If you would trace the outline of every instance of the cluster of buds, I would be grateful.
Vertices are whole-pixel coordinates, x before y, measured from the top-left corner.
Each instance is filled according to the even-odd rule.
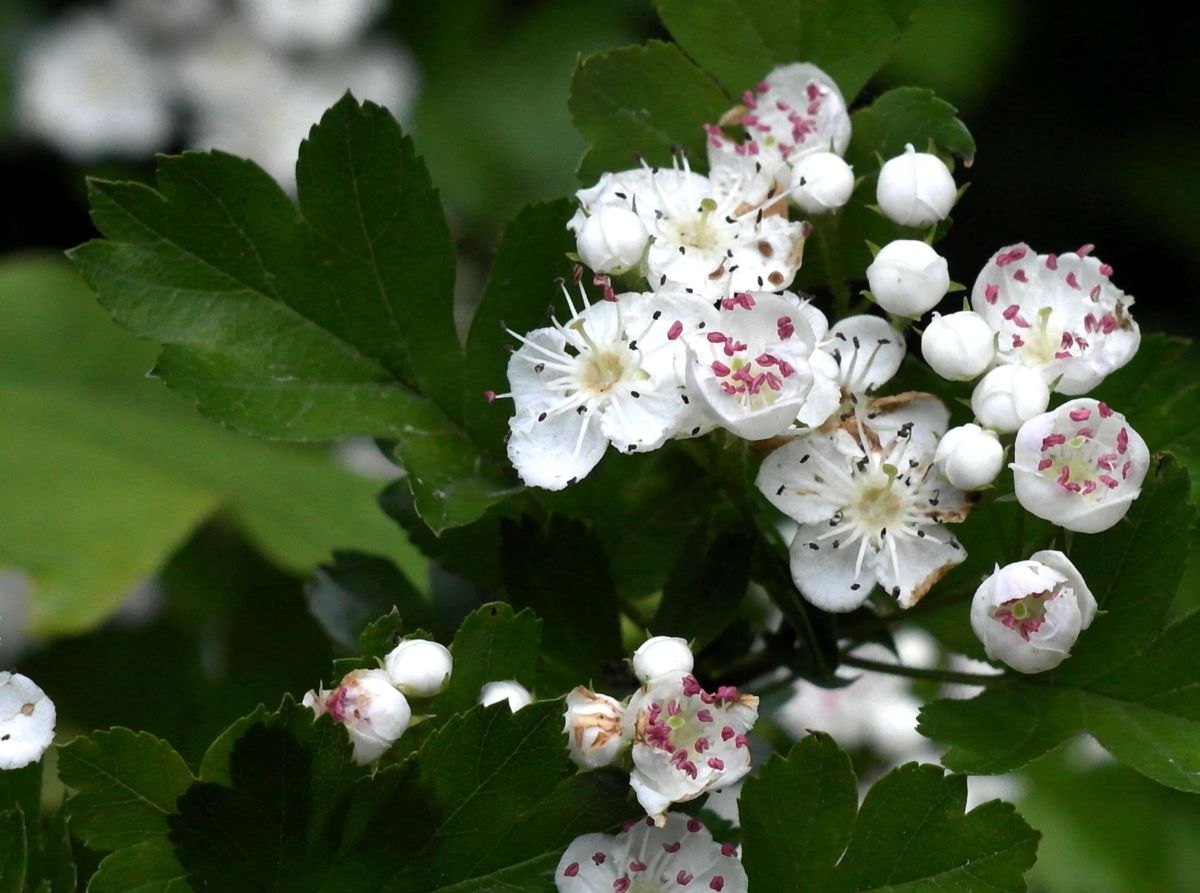
[[[0,671],[0,770],[18,769],[38,761],[53,741],[56,719],[55,705],[32,680],[21,674]]]
[[[646,641],[633,655],[634,671],[642,685],[625,703],[579,686],[567,696],[564,729],[572,759],[583,768],[592,769],[612,764],[628,751],[632,762],[630,783],[647,816],[661,826],[667,821],[669,806],[733,784],[750,770],[749,731],[757,718],[758,699],[726,685],[706,692],[692,673],[693,657],[688,644],[681,638],[657,636]]]

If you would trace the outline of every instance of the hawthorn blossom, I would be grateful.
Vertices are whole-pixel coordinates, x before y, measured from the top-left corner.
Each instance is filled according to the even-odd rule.
[[[813,214],[824,214],[840,209],[850,200],[855,184],[853,169],[840,156],[832,152],[819,152],[806,155],[792,165],[789,195],[802,211]]]
[[[972,380],[987,370],[994,360],[996,335],[983,317],[971,311],[959,311],[944,315],[935,312],[921,336],[922,355],[931,368],[942,378],[955,381]]]
[[[301,702],[319,716],[327,714],[335,721],[345,726],[353,746],[353,758],[357,764],[364,765],[379,759],[406,731],[411,720],[411,710],[405,697],[393,684],[386,671],[378,669],[352,671],[345,676],[338,687],[332,691],[309,691]]]
[[[570,844],[555,869],[555,883],[559,893],[647,893],[687,889],[709,893],[748,893],[748,879],[738,857],[737,848],[730,844],[718,844],[699,820],[679,813],[671,813],[660,828],[652,819],[638,819],[626,823],[622,832],[615,835],[596,833],[580,836]]]
[[[1097,602],[1077,569],[1061,551],[1046,550],[1034,554],[1027,560],[996,568],[977,590],[972,603],[970,620],[974,631],[984,646],[989,659],[1001,661],[1021,673],[1035,673],[1055,668],[1067,658],[1081,631],[1091,625],[1097,610]]]
[[[287,49],[316,50],[337,48],[353,42],[386,8],[386,0],[339,0],[333,4],[326,0],[237,0],[241,15],[248,27],[260,41]]]
[[[39,760],[53,741],[56,718],[55,705],[33,681],[24,675],[0,671],[0,770],[19,769]]]
[[[1091,534],[1110,528],[1122,518],[1138,495],[1149,466],[1149,451],[1143,438],[1127,423],[1125,417],[1102,402],[1082,397],[1027,421],[1016,434],[1013,468],[1016,498],[1026,510],[1067,529]]]
[[[995,433],[974,424],[966,424],[948,430],[938,443],[935,453],[935,462],[950,483],[962,490],[975,490],[988,486],[997,478],[1004,466],[1004,449]]]
[[[983,426],[1001,432],[1014,432],[1030,419],[1044,412],[1049,404],[1050,392],[1044,380],[1036,371],[1024,366],[1014,365],[1001,365],[992,369],[976,384],[969,404],[977,419]]]
[[[679,637],[654,636],[642,643],[634,652],[632,662],[634,672],[641,683],[648,683],[659,676],[670,674],[686,674],[692,672],[694,659],[691,649],[686,640]]]
[[[650,168],[605,174],[595,186],[575,194],[581,206],[566,226],[581,240],[588,234],[588,219],[613,207],[630,210],[638,215],[650,239],[641,268],[652,289],[687,293],[712,301],[741,291],[786,289],[791,283],[801,263],[807,230],[806,224],[789,221],[784,214],[765,212],[782,197],[782,188],[756,203],[747,199],[743,183],[735,182],[721,186],[691,171],[684,157],[681,164],[669,169]],[[586,242],[580,245],[582,256],[592,248]]]
[[[1128,311],[1134,300],[1111,283],[1112,268],[1091,255],[1092,245],[1061,255],[1036,255],[1028,245],[1021,243],[1001,249],[989,260],[975,282],[970,305],[999,335],[996,362],[1004,364],[1018,364],[1037,370],[1056,392],[1072,396],[1091,391],[1111,372],[1125,365],[1135,354],[1140,342],[1140,330]]]
[[[449,650],[438,642],[422,639],[411,639],[400,642],[384,659],[385,669],[392,683],[407,697],[427,698],[436,696],[448,687],[453,667],[453,659]]]
[[[682,336],[703,328],[717,315],[711,307],[682,295],[615,295],[606,284],[606,300],[591,304],[580,285],[581,307],[577,307],[564,287],[571,318],[564,324],[552,319],[552,325],[523,335],[510,331],[523,345],[511,355],[507,374],[516,411],[509,423],[508,456],[526,485],[557,491],[586,476],[599,461],[609,443],[623,452],[655,450],[676,433],[692,411],[690,395],[680,376],[684,350]]]
[[[758,717],[758,697],[739,693],[736,688],[723,686],[710,695],[691,674],[660,675],[634,693],[624,713],[624,734],[631,739],[634,768],[629,781],[646,814],[661,823],[670,804],[691,800],[711,790],[726,787],[743,777],[750,770],[750,755],[747,734]]]
[[[804,404],[814,380],[809,362],[818,341],[807,319],[815,312],[791,293],[741,292],[721,302],[721,310],[715,322],[703,331],[695,331],[685,339],[689,355],[687,381],[693,395],[699,399],[718,423],[741,437],[752,440],[767,439],[789,428]]]
[[[912,145],[908,144],[904,153],[889,160],[882,166],[877,180],[876,199],[882,213],[891,221],[905,227],[924,228],[946,218],[957,199],[957,190],[951,173],[943,161],[936,155],[916,152]]]
[[[629,742],[623,731],[624,707],[612,697],[594,692],[584,686],[578,686],[567,695],[564,717],[564,732],[568,737],[568,748],[572,760],[582,768],[599,768],[611,764],[623,751]]]
[[[869,315],[858,315],[845,318],[826,331],[827,323],[823,315],[813,308],[806,318],[819,340],[819,349],[809,357],[814,379],[813,385],[798,417],[801,424],[811,427],[821,427],[839,410],[848,418],[859,398],[873,393],[897,373],[906,353],[904,339],[885,319]]]
[[[810,155],[823,152],[844,156],[851,134],[851,123],[844,97],[835,82],[814,64],[801,62],[778,67],[752,89],[742,93],[742,103],[727,112],[717,124],[707,124],[709,167],[713,180],[750,180],[742,186],[749,202],[767,201],[771,190],[780,195],[794,183],[792,165]],[[736,142],[721,129],[739,125],[745,130],[745,139]]]
[[[516,680],[489,681],[482,686],[477,700],[479,704],[486,707],[506,701],[510,711],[514,713],[531,704],[533,700],[532,693]]]
[[[904,394],[886,415],[889,423],[898,425],[892,434],[880,434],[884,413],[865,421],[860,410],[842,427],[829,432],[815,431],[798,437],[769,455],[760,468],[756,485],[773,504],[800,525],[791,542],[791,568],[794,581],[804,598],[824,610],[846,612],[863,604],[877,581],[905,608],[913,606],[951,567],[965,559],[965,551],[942,524],[963,521],[970,507],[969,497],[937,476],[933,460],[935,438],[944,431],[946,414],[939,401]],[[910,413],[904,403],[911,403],[918,410]]]
[[[880,249],[866,271],[872,297],[886,312],[905,318],[918,318],[938,304],[946,294],[950,284],[947,261],[925,242],[917,240],[899,239],[888,243]]]

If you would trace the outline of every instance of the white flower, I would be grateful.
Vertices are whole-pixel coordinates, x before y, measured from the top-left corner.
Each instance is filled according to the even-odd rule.
[[[916,152],[910,143],[904,154],[892,158],[883,165],[878,176],[876,196],[878,205],[887,218],[902,226],[917,228],[927,227],[947,217],[957,198],[957,192],[952,174],[941,159],[935,155]]]
[[[626,823],[624,830],[616,835],[596,833],[580,836],[573,841],[560,860],[555,871],[555,881],[558,893],[654,893],[658,891],[693,890],[708,893],[748,893],[748,879],[733,845],[716,843],[700,821],[683,814],[671,813],[661,828],[648,818]]]
[[[722,308],[715,323],[686,337],[689,358],[687,379],[692,395],[700,399],[719,424],[743,438],[753,440],[769,438],[789,428],[805,402],[813,381],[809,361],[817,342],[800,299],[790,293],[738,293],[722,302]]]
[[[478,697],[478,703],[486,707],[506,701],[510,709],[514,713],[532,703],[533,698],[529,690],[515,680],[489,681],[482,686]]]
[[[156,37],[175,38],[187,38],[201,32],[213,23],[218,11],[216,0],[117,0],[116,7],[119,16],[131,27],[150,32]]]
[[[583,263],[595,271],[616,274],[621,274],[639,266],[648,245],[650,236],[640,217],[630,209],[616,205],[601,205],[586,220],[578,233],[577,242],[578,253]]]
[[[629,780],[643,809],[660,823],[670,804],[688,801],[710,790],[722,788],[742,778],[750,769],[749,743],[746,735],[757,719],[758,697],[740,694],[736,688],[720,686],[712,695],[704,691],[692,675],[659,676],[636,692],[625,711],[624,732],[632,741],[633,770]]]
[[[30,39],[18,69],[16,107],[18,120],[23,128],[77,161],[85,162],[107,156],[143,158],[166,146],[172,131],[169,84],[152,53],[132,39],[119,24],[99,11],[87,11],[68,15]]]
[[[1081,397],[1024,423],[1016,435],[1013,465],[1016,497],[1024,508],[1037,516],[1074,531],[1092,534],[1107,529],[1121,519],[1138,496],[1150,463],[1146,442],[1127,423],[1125,417],[1102,402]]]
[[[590,769],[610,765],[620,754],[629,743],[622,729],[624,709],[620,703],[610,696],[593,692],[579,685],[566,696],[566,710],[564,716],[564,731],[568,737],[568,746],[571,758],[579,766]]]
[[[720,124],[726,126],[742,125],[747,135],[742,142],[733,141],[718,125],[707,124],[709,167],[714,181],[732,175],[744,178],[752,169],[762,175],[744,186],[747,202],[756,203],[765,200],[768,189],[787,190],[794,181],[789,166],[811,154],[822,153],[844,154],[850,140],[851,124],[844,97],[834,81],[818,67],[809,63],[793,63],[775,69],[753,89],[743,92],[742,103],[722,117]]]
[[[924,359],[939,376],[954,381],[968,381],[982,374],[991,364],[995,356],[996,336],[984,317],[971,311],[961,311],[944,315],[934,313],[921,338],[921,348]]]
[[[55,705],[34,682],[24,675],[0,671],[0,770],[20,769],[40,759],[53,741],[56,718]]]
[[[950,284],[947,262],[929,244],[916,240],[895,240],[881,248],[866,272],[870,289],[875,300],[887,312],[906,318],[916,318],[936,306],[945,295]]]
[[[947,431],[938,444],[935,454],[935,460],[948,481],[961,490],[976,490],[991,484],[1000,473],[1004,465],[1004,449],[995,433],[973,424],[965,424]]]
[[[331,692],[308,692],[302,702],[319,716],[327,713],[335,721],[345,725],[353,746],[353,758],[357,764],[364,765],[373,762],[383,755],[406,731],[411,720],[411,710],[404,695],[394,687],[387,673],[381,669],[351,671],[345,676],[338,687]]]
[[[436,642],[422,639],[410,639],[400,642],[385,658],[385,668],[393,684],[408,697],[429,698],[441,693],[448,687],[453,665],[452,656],[448,649]]]
[[[1128,363],[1140,345],[1140,330],[1128,311],[1135,301],[1110,282],[1112,268],[1091,255],[1092,245],[1062,255],[1038,255],[1023,243],[1001,249],[988,261],[975,283],[971,298],[972,308],[986,319],[990,327],[999,334],[997,362],[1022,365],[1039,371],[1047,384],[1054,384],[1054,391],[1067,395],[1081,395],[1093,389],[1111,372]]]
[[[649,683],[652,679],[665,674],[683,675],[691,672],[694,664],[693,654],[686,640],[678,637],[654,636],[642,643],[634,653],[632,662],[635,674],[641,683]]]
[[[249,0],[237,0],[243,16],[256,39],[282,48],[309,49],[329,49],[345,45],[358,37],[386,6],[385,0]]]
[[[839,410],[848,418],[858,398],[872,394],[898,372],[906,352],[904,339],[887,321],[876,316],[860,315],[844,318],[826,332],[827,321],[811,304],[805,304],[806,318],[821,343],[809,359],[813,375],[813,385],[797,418],[804,426],[821,427]]]
[[[853,192],[855,180],[852,168],[837,154],[830,152],[818,152],[803,156],[792,165],[790,191],[791,199],[804,211],[814,214],[823,214],[840,208],[846,204]]]
[[[1045,382],[1037,372],[1024,366],[1002,365],[993,369],[978,382],[971,396],[971,408],[979,422],[984,426],[1000,432],[1012,432],[1021,427],[1024,422],[1045,411],[1049,401],[1050,394]]]
[[[845,428],[802,435],[770,454],[760,468],[756,484],[770,502],[800,524],[791,544],[791,570],[798,589],[807,600],[824,610],[846,612],[861,606],[877,581],[906,608],[915,604],[944,573],[965,558],[965,551],[941,524],[964,520],[970,502],[957,488],[940,482],[933,472],[933,442],[939,431],[921,420],[934,414],[923,409],[886,438],[855,415]],[[893,424],[906,416],[903,406],[889,413]],[[943,407],[938,421],[944,426],[946,415]]]
[[[1001,661],[1021,673],[1038,673],[1054,668],[1065,660],[1081,631],[1091,624],[1097,609],[1097,602],[1076,568],[1062,552],[1048,550],[1035,553],[1029,560],[1016,562],[995,570],[976,591],[971,610],[971,623],[989,658]]]
[[[684,334],[704,328],[717,316],[712,307],[683,295],[615,295],[608,290],[609,299],[590,305],[581,287],[582,309],[577,308],[564,288],[572,316],[565,325],[553,319],[553,327],[537,329],[524,336],[511,332],[523,344],[508,361],[508,377],[516,414],[510,419],[509,457],[525,484],[557,491],[586,476],[599,461],[610,442],[622,452],[657,450],[691,415],[691,397],[680,376],[684,362]]]

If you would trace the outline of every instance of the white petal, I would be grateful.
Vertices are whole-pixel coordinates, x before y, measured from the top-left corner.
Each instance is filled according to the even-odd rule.
[[[824,424],[841,406],[842,396],[839,366],[834,358],[823,350],[812,353],[809,361],[814,377],[812,386],[796,419],[805,426],[817,428]]]
[[[927,525],[919,528],[925,537],[889,536],[885,545],[878,553],[875,564],[880,584],[888,593],[897,598],[901,607],[908,608],[916,604],[949,569],[965,560],[966,552],[945,528],[937,525]]]
[[[803,524],[818,524],[828,521],[853,496],[853,489],[849,483],[849,467],[853,459],[838,451],[829,437],[817,433],[797,438],[772,452],[762,462],[755,484],[769,501],[787,516]]]
[[[869,545],[865,547],[864,561],[856,573],[861,540],[846,544],[836,538],[820,539],[831,530],[827,524],[802,524],[793,539],[790,551],[792,577],[802,595],[812,604],[821,609],[834,612],[846,612],[854,610],[865,602],[876,582],[876,577],[873,559],[874,549]]]
[[[510,421],[510,437],[507,448],[509,458],[521,479],[528,485],[551,490],[559,490],[586,476],[601,459],[609,441],[600,429],[600,420],[571,410],[548,416],[540,422],[534,413],[515,416]]]
[[[666,391],[632,389],[628,397],[623,396],[615,397],[607,405],[600,421],[600,429],[604,436],[611,440],[615,448],[623,452],[648,451],[661,447],[678,426],[679,422],[688,411],[688,404],[684,403],[677,387]]]
[[[843,387],[849,392],[862,393],[876,390],[892,378],[898,371],[906,353],[903,335],[896,331],[884,318],[868,315],[859,315],[840,320],[830,331],[824,349],[838,352]]]
[[[0,672],[0,770],[19,769],[40,759],[53,741],[56,713],[54,704],[32,680],[20,674]]]

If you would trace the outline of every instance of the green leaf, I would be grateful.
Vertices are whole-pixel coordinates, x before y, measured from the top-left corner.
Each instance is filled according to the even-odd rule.
[[[327,113],[303,149],[299,174],[301,216],[276,183],[256,165],[219,152],[160,158],[156,190],[141,185],[95,181],[91,187],[93,218],[107,239],[78,247],[71,255],[116,320],[143,337],[165,344],[154,373],[197,403],[203,413],[246,432],[272,438],[306,441],[366,435],[395,440],[423,518],[435,530],[468,522],[517,489],[508,467],[484,456],[462,426],[462,355],[451,320],[453,249],[422,162],[387,111],[346,97]]]
[[[521,522],[507,522],[503,529],[502,561],[508,597],[515,607],[532,609],[543,622],[542,656],[551,666],[543,677],[551,690],[560,691],[601,678],[606,664],[623,658],[619,621],[619,606],[603,547],[593,533],[579,523],[556,517],[546,530],[528,517]]]
[[[40,833],[43,779],[44,767],[43,762],[39,760],[20,769],[8,770],[0,770],[0,813],[7,813],[15,809],[23,815],[25,826],[25,837],[26,845],[31,852],[35,852],[38,845]]]
[[[920,731],[950,747],[942,761],[952,769],[987,774],[1020,767],[1078,733],[1091,733],[1117,759],[1164,785],[1200,792],[1200,672],[1191,656],[1200,645],[1200,612],[1161,627],[1178,584],[1194,534],[1195,511],[1188,501],[1188,475],[1169,455],[1154,458],[1142,493],[1124,522],[1094,537],[1076,538],[1071,557],[1095,593],[1102,611],[1073,649],[1073,656],[1057,670],[1025,678],[1012,673],[970,701],[935,701],[921,710]]]
[[[737,615],[750,582],[751,563],[757,540],[743,531],[741,523],[724,524],[720,520],[698,526],[683,549],[663,588],[663,597],[651,628],[656,634],[680,636],[694,641],[695,650],[700,650],[717,637]]]
[[[353,545],[397,560],[409,575],[421,572],[424,560],[382,516],[369,510],[377,486],[339,467],[325,451],[251,441],[198,419],[188,406],[143,378],[155,352],[111,324],[77,276],[62,260],[29,256],[0,261],[0,313],[6,321],[0,332],[0,411],[8,422],[0,445],[0,503],[23,507],[7,519],[0,543],[0,564],[22,568],[33,577],[32,624],[42,634],[82,631],[108,616],[136,585],[154,573],[202,521],[217,511],[244,531],[276,564],[305,573],[335,546]]]
[[[697,162],[705,157],[702,123],[716,121],[730,104],[725,94],[702,70],[692,63],[672,44],[653,41],[644,46],[628,47],[582,58],[573,76],[569,106],[574,124],[590,145],[577,173],[582,181],[594,182],[602,172],[626,170],[636,166],[639,153],[651,163],[670,164],[672,147],[682,147]]]
[[[22,893],[25,889],[27,850],[27,843],[24,817],[19,807],[0,813],[0,893]]]
[[[448,690],[433,701],[431,712],[443,717],[464,711],[476,704],[481,687],[487,682],[514,679],[531,689],[534,685],[536,660],[541,639],[542,622],[529,610],[514,611],[510,605],[497,601],[480,607],[463,621],[450,647],[454,660],[454,667]]]
[[[754,86],[774,67],[803,60],[816,63],[836,81],[850,103],[889,56],[909,24],[919,0],[748,0],[656,0],[655,4],[665,25],[689,56],[718,79],[733,97]]]
[[[192,889],[170,843],[164,837],[150,839],[140,844],[119,850],[105,857],[88,884],[88,893],[186,893]]]
[[[894,770],[872,786],[856,815],[857,783],[847,756],[825,735],[815,735],[797,744],[785,760],[775,756],[758,778],[747,782],[740,802],[743,819],[743,858],[752,887],[759,889],[847,893],[930,890],[971,891],[979,890],[1024,891],[1023,873],[1033,864],[1040,835],[1028,826],[1010,805],[993,800],[966,813],[966,777],[944,775],[941,767],[909,763]]]
[[[75,893],[78,885],[78,871],[72,846],[70,833],[67,826],[67,816],[65,810],[59,809],[48,822],[42,835],[41,860],[41,880],[39,890],[45,893]]]
[[[58,748],[58,770],[63,783],[76,791],[68,801],[72,832],[91,848],[97,850],[115,850],[134,845],[167,833],[166,816],[174,812],[176,800],[192,783],[192,775],[183,759],[165,742],[147,733],[135,733],[125,728],[116,728],[76,739]]]
[[[355,552],[335,552],[333,565],[321,565],[305,587],[305,594],[311,611],[331,639],[348,651],[358,647],[360,636],[372,621],[395,608],[410,627],[428,626],[430,607],[410,581],[387,559]]]

